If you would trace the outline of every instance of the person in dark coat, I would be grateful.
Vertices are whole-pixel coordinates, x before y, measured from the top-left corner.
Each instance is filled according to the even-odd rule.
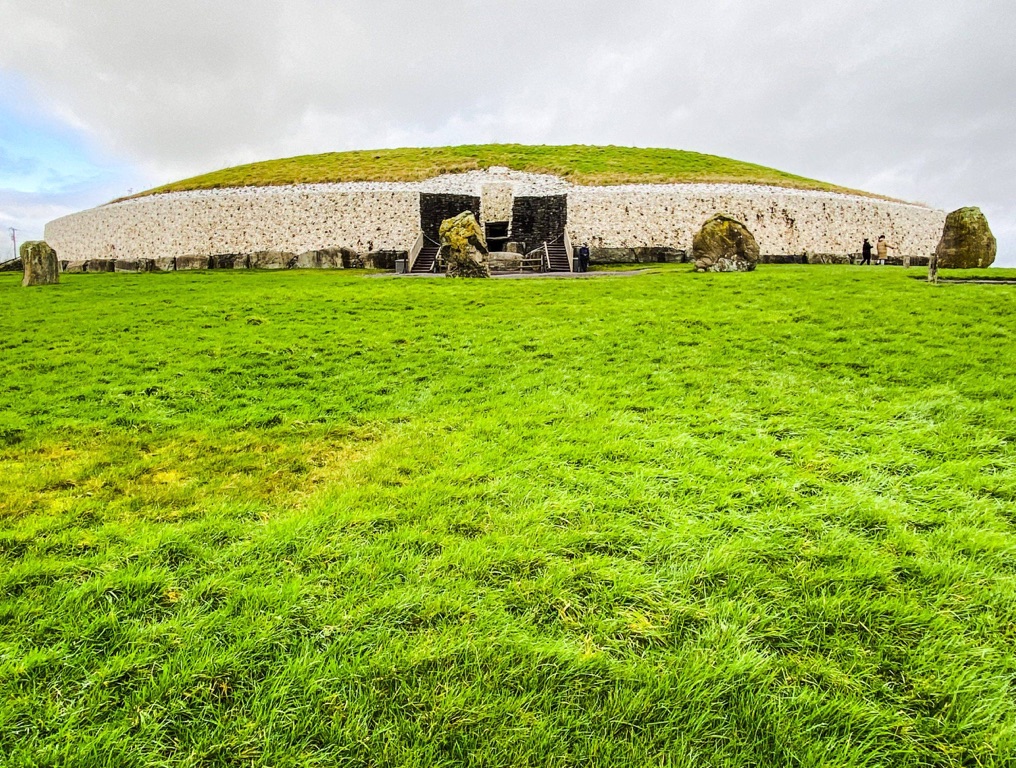
[[[872,246],[868,239],[869,238],[864,238],[862,249],[862,261],[859,263],[862,265],[866,264],[871,265]]]
[[[590,251],[587,244],[583,243],[578,251],[579,263],[579,272],[587,272],[590,258]]]

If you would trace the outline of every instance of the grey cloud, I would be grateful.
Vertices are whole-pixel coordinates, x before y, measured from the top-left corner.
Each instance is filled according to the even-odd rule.
[[[1016,72],[1009,49],[1016,8],[1007,0],[817,3],[800,0],[719,0],[552,3],[533,0],[416,2],[397,0],[196,2],[117,1],[72,4],[50,0],[1,0],[0,66],[32,82],[41,105],[80,127],[109,150],[134,162],[153,183],[230,164],[299,153],[363,147],[501,141],[669,146],[716,153],[945,208],[977,203],[985,208],[1012,263],[1016,263],[1016,148]]]

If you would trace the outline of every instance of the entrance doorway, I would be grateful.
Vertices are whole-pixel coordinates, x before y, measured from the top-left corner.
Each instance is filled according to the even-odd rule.
[[[485,222],[485,237],[487,242],[488,250],[492,252],[503,252],[509,239],[509,222]]]

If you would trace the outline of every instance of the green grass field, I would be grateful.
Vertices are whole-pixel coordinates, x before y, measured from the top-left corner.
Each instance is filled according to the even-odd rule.
[[[22,289],[15,274],[0,277],[0,766],[42,766],[1014,766],[1016,758],[1016,287],[926,284],[900,268],[762,266],[751,274],[693,274],[688,267],[590,280],[399,280],[339,271],[65,275],[57,287]]]
[[[454,147],[371,150],[319,154],[266,161],[233,167],[168,184],[141,194],[231,187],[365,181],[419,181],[447,173],[457,173],[499,166],[521,171],[559,175],[577,184],[600,185],[639,183],[727,183],[760,184],[803,189],[867,194],[758,165],[716,156],[681,150],[586,146],[471,145]]]

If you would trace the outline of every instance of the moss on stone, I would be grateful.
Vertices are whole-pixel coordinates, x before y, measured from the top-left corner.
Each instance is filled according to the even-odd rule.
[[[997,252],[997,242],[991,231],[986,218],[978,207],[965,207],[948,214],[943,232],[942,238],[936,250],[939,268],[956,268],[963,269],[988,267],[994,262]]]
[[[753,271],[760,259],[760,249],[753,235],[741,222],[722,214],[717,214],[709,219],[696,235],[693,241],[693,253],[697,271]]]
[[[29,286],[55,284],[59,283],[59,277],[60,267],[56,252],[44,241],[27,241],[21,245],[19,254],[24,269],[23,286]]]
[[[442,246],[442,254],[448,266],[448,274],[452,276],[475,277],[489,277],[490,273],[486,258],[488,251],[483,231],[472,212],[466,211],[441,223],[439,233]]]

